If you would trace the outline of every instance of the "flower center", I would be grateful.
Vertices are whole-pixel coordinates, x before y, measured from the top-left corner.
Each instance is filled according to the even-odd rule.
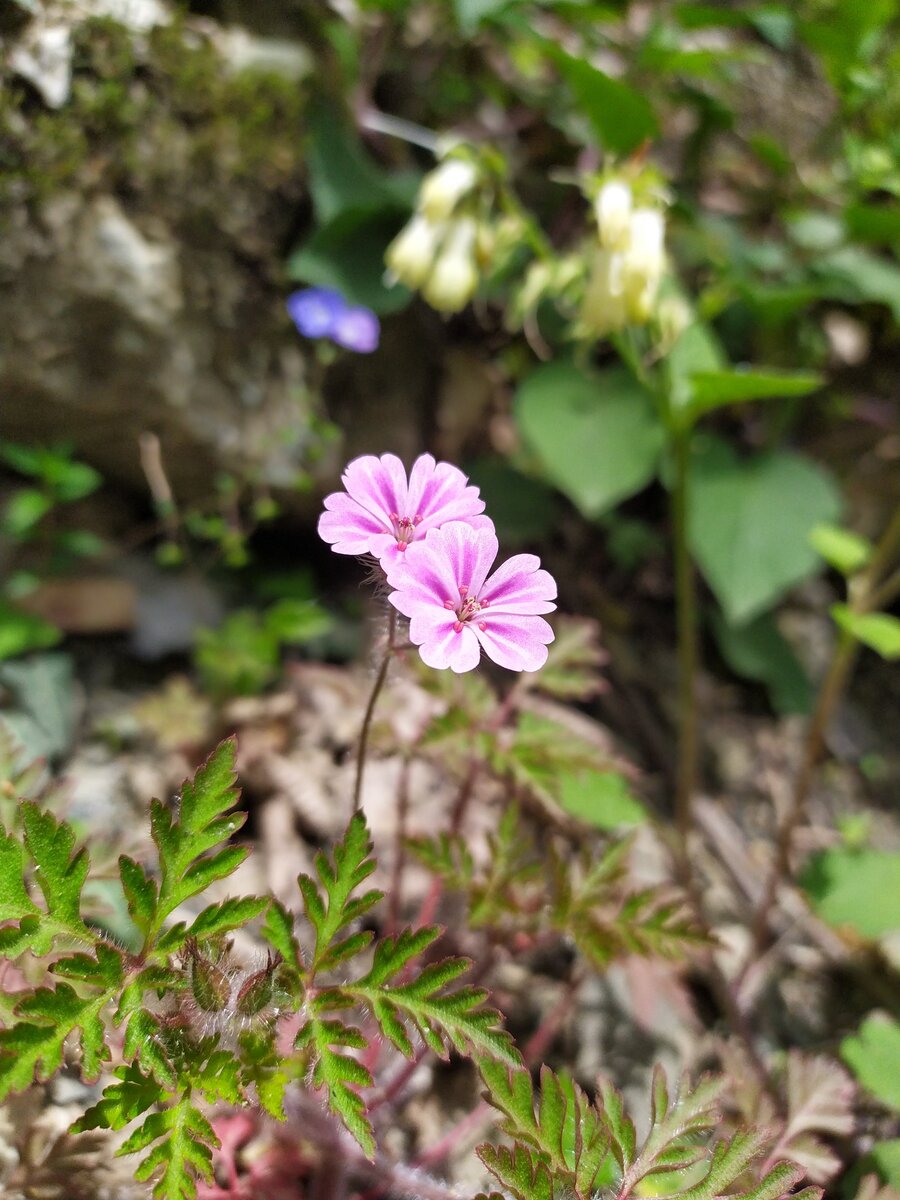
[[[489,602],[480,600],[476,596],[469,596],[469,587],[462,584],[459,588],[459,601],[450,600],[444,601],[444,609],[455,612],[457,619],[454,625],[455,632],[459,633],[465,625],[489,606]],[[482,620],[477,622],[480,630],[484,631],[487,627],[486,622]]]
[[[392,531],[396,539],[400,552],[405,551],[410,542],[414,539],[416,527],[423,521],[422,515],[417,513],[413,518],[399,516],[399,514],[393,512],[388,515],[393,527]]]

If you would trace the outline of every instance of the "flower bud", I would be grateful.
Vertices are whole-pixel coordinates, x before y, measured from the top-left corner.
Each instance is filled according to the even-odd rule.
[[[191,988],[195,1002],[202,1011],[213,1013],[222,1011],[228,1003],[231,993],[230,983],[224,972],[217,966],[194,950],[191,957],[190,976]]]
[[[622,329],[628,322],[623,281],[624,255],[608,249],[598,249],[593,255],[590,273],[581,309],[581,319],[584,326],[593,334],[602,337]]]
[[[465,159],[454,157],[445,160],[425,176],[419,191],[418,206],[421,212],[432,222],[445,221],[450,217],[460,200],[475,187],[478,181],[478,173],[473,163]]]
[[[237,1012],[244,1016],[254,1016],[261,1012],[271,1001],[274,989],[273,984],[273,977],[276,964],[270,955],[266,967],[249,976],[243,983],[239,989],[236,1001]]]
[[[681,335],[690,325],[692,321],[692,314],[690,306],[681,296],[671,295],[660,301],[656,307],[656,319],[658,324],[661,347],[666,351],[671,348]]]
[[[594,208],[601,245],[608,249],[623,249],[627,246],[631,227],[632,205],[632,193],[630,187],[620,180],[611,180],[602,186],[595,199]]]
[[[446,228],[443,224],[436,224],[417,212],[386,249],[385,261],[389,271],[396,279],[413,289],[421,288],[430,271],[436,252]]]
[[[465,218],[452,225],[430,274],[422,289],[423,297],[438,311],[452,313],[461,311],[474,294],[478,285],[478,274],[475,261],[475,247],[477,232],[476,222],[470,218]]]

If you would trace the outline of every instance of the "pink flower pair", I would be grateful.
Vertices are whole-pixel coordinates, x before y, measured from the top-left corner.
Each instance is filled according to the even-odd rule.
[[[499,548],[493,524],[483,513],[485,504],[460,470],[425,453],[416,460],[408,478],[400,459],[388,453],[379,458],[365,455],[350,462],[343,475],[345,491],[327,496],[318,531],[337,553],[376,556],[392,589],[389,602],[410,620],[410,637],[427,665],[460,673],[477,667],[482,649],[498,664],[514,671],[535,671],[545,663],[554,632],[541,615],[555,610],[556,584],[535,555],[515,555],[488,577]]]

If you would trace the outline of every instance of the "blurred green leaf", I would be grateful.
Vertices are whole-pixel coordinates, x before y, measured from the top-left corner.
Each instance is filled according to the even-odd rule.
[[[810,269],[815,277],[837,298],[852,303],[862,303],[866,302],[883,304],[890,308],[895,320],[900,321],[900,267],[895,262],[858,247],[846,246],[834,252],[820,257],[811,262]]]
[[[332,288],[338,291],[352,304],[363,305],[382,315],[401,310],[411,299],[411,292],[401,284],[389,286],[384,283],[384,252],[402,223],[403,217],[357,208],[345,210],[318,230],[301,246],[292,253],[287,262],[288,273],[291,278],[311,285]]]
[[[760,5],[752,10],[748,17],[750,22],[762,37],[771,43],[775,48],[783,51],[788,49],[793,41],[795,22],[795,14],[788,6],[777,4]]]
[[[863,938],[874,939],[900,929],[900,854],[877,850],[836,847],[816,854],[802,873],[800,884],[808,895],[818,915],[834,926],[850,928]]]
[[[840,1049],[841,1056],[857,1077],[862,1085],[886,1106],[900,1111],[900,1025],[895,1020],[871,1015],[863,1023],[856,1034],[847,1037],[842,1041]]]
[[[266,612],[264,620],[266,628],[274,634],[279,641],[297,644],[323,637],[331,631],[333,624],[332,616],[315,601],[286,598],[277,602]]]
[[[616,154],[626,155],[657,135],[659,127],[653,108],[645,95],[619,79],[614,79],[586,61],[569,54],[553,41],[541,40],[547,57],[556,65],[571,91],[576,102],[589,120],[603,148]]]
[[[95,491],[102,482],[102,477],[91,467],[84,463],[71,461],[62,454],[47,462],[44,477],[48,485],[52,488],[57,499],[63,502],[72,502],[83,498]]]
[[[348,210],[370,214],[388,211],[401,216],[408,214],[416,194],[420,176],[408,173],[390,173],[380,168],[364,149],[356,133],[341,120],[332,107],[319,106],[311,115],[310,124],[308,164],[310,189],[319,226],[324,226]]]
[[[0,685],[9,693],[6,705],[0,714],[0,721],[6,725],[31,759],[43,758],[56,759],[70,748],[74,731],[75,709],[73,698],[73,671],[71,659],[63,653],[44,653],[0,664]]]
[[[822,386],[822,376],[809,372],[795,372],[755,369],[732,369],[726,370],[698,372],[692,375],[690,381],[690,398],[683,412],[688,422],[695,420],[704,413],[733,404],[754,400],[785,398],[806,395]]]
[[[259,694],[276,678],[279,660],[279,641],[274,632],[264,626],[258,614],[250,609],[233,612],[217,629],[199,629],[197,634],[194,658],[204,689],[217,698],[224,699],[234,696]]]
[[[613,830],[623,826],[640,824],[648,818],[642,805],[634,796],[625,777],[614,771],[565,772],[560,781],[559,804],[571,815],[602,830]]]
[[[719,649],[728,666],[739,676],[761,683],[766,687],[772,707],[781,715],[809,713],[814,693],[809,679],[790,645],[781,634],[770,613],[763,615],[744,625],[735,628],[719,616],[714,617],[712,626]]]
[[[467,36],[472,36],[477,30],[481,23],[497,15],[507,8],[519,2],[519,0],[453,0],[457,23],[461,32]]]
[[[833,568],[845,576],[851,576],[863,568],[869,561],[873,548],[872,544],[865,538],[841,527],[827,524],[815,526],[810,535],[810,542],[814,550]]]
[[[900,1190],[900,1138],[877,1143],[871,1148],[870,1155],[880,1175],[886,1184]]]
[[[900,619],[890,614],[882,613],[857,613],[843,603],[831,606],[830,614],[839,626],[865,645],[875,651],[883,658],[889,661],[900,658]]]
[[[0,600],[0,660],[5,660],[38,649],[46,649],[58,643],[62,635],[57,628],[41,618]]]
[[[0,526],[4,532],[15,538],[25,538],[30,534],[43,518],[54,507],[54,500],[45,492],[30,488],[22,488],[12,495],[5,506],[0,521]]]
[[[887,205],[859,202],[849,205],[844,211],[844,221],[848,235],[856,241],[875,243],[891,247],[900,243],[900,208],[896,204]]]
[[[741,625],[765,611],[785,592],[815,571],[820,561],[808,541],[814,526],[837,519],[841,505],[839,490],[823,469],[812,462],[790,452],[775,452],[740,461],[728,443],[709,438],[691,465],[689,543],[702,571],[732,625]]]
[[[664,438],[662,427],[655,415],[651,397],[625,369],[618,368],[587,374],[571,363],[562,362],[543,365],[529,375],[521,385],[515,403],[515,417],[521,433],[549,477],[586,517],[597,517],[619,501],[643,489],[655,476]]]

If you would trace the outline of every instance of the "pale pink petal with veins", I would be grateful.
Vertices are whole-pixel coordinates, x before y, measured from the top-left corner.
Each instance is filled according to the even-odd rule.
[[[410,622],[410,638],[426,664],[439,669],[448,668],[459,673],[473,669],[478,664],[481,649],[502,667],[519,671],[535,671],[547,661],[547,646],[555,638],[551,627],[539,614],[554,610],[556,583],[534,555],[516,555],[487,578],[499,546],[492,530],[478,529],[461,522],[453,522],[428,532],[424,540],[408,545],[402,565],[388,566],[388,581],[394,590],[388,599]]]

